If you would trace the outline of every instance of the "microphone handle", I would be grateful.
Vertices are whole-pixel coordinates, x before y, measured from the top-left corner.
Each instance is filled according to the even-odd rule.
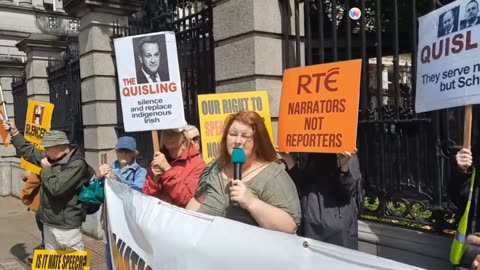
[[[234,163],[234,180],[242,180],[241,170],[242,164],[240,163]],[[232,202],[232,205],[234,206],[238,206],[240,205],[236,202]]]
[[[242,164],[240,163],[234,163],[234,180],[242,180],[241,170]]]

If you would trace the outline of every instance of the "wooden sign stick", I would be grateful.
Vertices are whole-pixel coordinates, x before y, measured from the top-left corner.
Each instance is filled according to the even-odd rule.
[[[101,153],[101,161],[100,163],[101,165],[108,164],[107,159],[107,153],[103,153],[102,155]]]
[[[160,142],[158,134],[158,131],[154,130],[153,132],[152,130],[152,137],[153,147],[154,153],[158,151],[160,151]]]
[[[472,105],[466,105],[465,108],[464,127],[464,132],[463,137],[464,135],[463,142],[463,146],[464,148],[471,149],[471,143],[472,123]]]

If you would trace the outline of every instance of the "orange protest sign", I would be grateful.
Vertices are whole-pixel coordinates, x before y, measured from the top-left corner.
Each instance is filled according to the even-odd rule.
[[[9,143],[8,136],[9,136],[8,131],[3,128],[3,121],[7,121],[9,119],[7,119],[5,114],[3,110],[3,106],[0,105],[0,136],[1,136],[4,147],[8,147]]]
[[[358,119],[359,94],[361,71],[361,59],[340,62],[288,69],[284,74],[280,107],[278,135],[279,150],[283,152],[312,152],[339,153],[345,151],[351,151],[355,150]]]

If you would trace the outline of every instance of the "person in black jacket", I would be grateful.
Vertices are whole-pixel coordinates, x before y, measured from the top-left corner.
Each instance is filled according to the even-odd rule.
[[[41,181],[39,214],[43,224],[43,228],[45,244],[45,249],[50,250],[84,250],[84,245],[82,239],[81,225],[85,218],[85,212],[79,199],[79,193],[86,182],[91,176],[88,169],[89,167],[81,155],[77,147],[71,145],[64,131],[53,130],[46,132],[40,144],[46,150],[37,150],[33,144],[26,141],[23,135],[20,134],[14,123],[7,122],[3,124],[5,130],[9,130],[11,137],[11,141],[22,157],[28,161],[42,168],[40,174]]]
[[[452,174],[448,189],[450,197],[455,205],[459,208],[457,214],[460,218],[465,210],[469,195],[470,183],[473,172],[473,168],[472,164],[479,164],[475,162],[471,151],[465,147],[457,152],[455,157],[456,167],[452,169]],[[480,258],[476,255],[480,255],[480,241],[478,232],[480,232],[480,221],[478,220],[480,216],[480,209],[479,200],[480,198],[479,167],[476,167],[476,173],[471,206],[469,214],[469,223],[467,229],[467,241],[460,265],[471,267],[471,269],[480,269]],[[473,152],[478,153],[478,152],[475,148]],[[475,259],[476,256],[479,260]]]
[[[301,225],[297,233],[302,236],[345,247],[358,250],[358,215],[359,197],[362,195],[358,193],[361,182],[361,175],[356,155],[348,152],[342,154],[331,154],[315,153],[305,154],[295,162],[292,156],[284,153],[280,154],[284,161],[288,172],[295,183],[300,195],[302,215]]]

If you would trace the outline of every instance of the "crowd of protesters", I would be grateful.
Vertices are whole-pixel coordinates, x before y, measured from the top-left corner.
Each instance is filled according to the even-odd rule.
[[[6,122],[3,127],[10,132],[13,144],[24,158],[42,168],[39,175],[27,172],[23,176],[25,186],[22,192],[22,202],[36,213],[36,220],[42,235],[42,245],[45,249],[68,250],[83,250],[81,227],[86,215],[85,209],[78,197],[86,182],[97,181],[101,183],[107,178],[116,180],[135,190],[177,206],[209,215],[220,216],[262,228],[294,234],[353,249],[358,249],[358,216],[362,206],[362,178],[356,153],[345,152],[336,154],[310,153],[281,153],[273,145],[262,117],[254,111],[241,111],[226,118],[217,158],[206,165],[200,153],[200,132],[192,125],[160,132],[160,151],[155,152],[151,162],[147,168],[143,168],[135,161],[138,153],[136,140],[131,137],[120,137],[115,145],[116,160],[110,164],[101,164],[96,171],[92,171],[75,146],[70,144],[65,133],[56,130],[46,133],[41,144],[45,150],[40,151],[26,141],[13,123]],[[472,175],[476,158],[469,149],[463,148],[456,155],[457,170],[453,172],[450,191],[452,198],[460,208],[464,207],[469,195],[470,179]],[[469,261],[472,269],[480,269],[480,231],[479,212],[480,185],[477,180],[473,190],[474,199],[472,216],[464,259]],[[243,149],[246,159],[241,169],[242,179],[235,179],[233,165],[231,161],[232,153],[237,148]],[[109,249],[106,242],[107,269],[111,269]]]

